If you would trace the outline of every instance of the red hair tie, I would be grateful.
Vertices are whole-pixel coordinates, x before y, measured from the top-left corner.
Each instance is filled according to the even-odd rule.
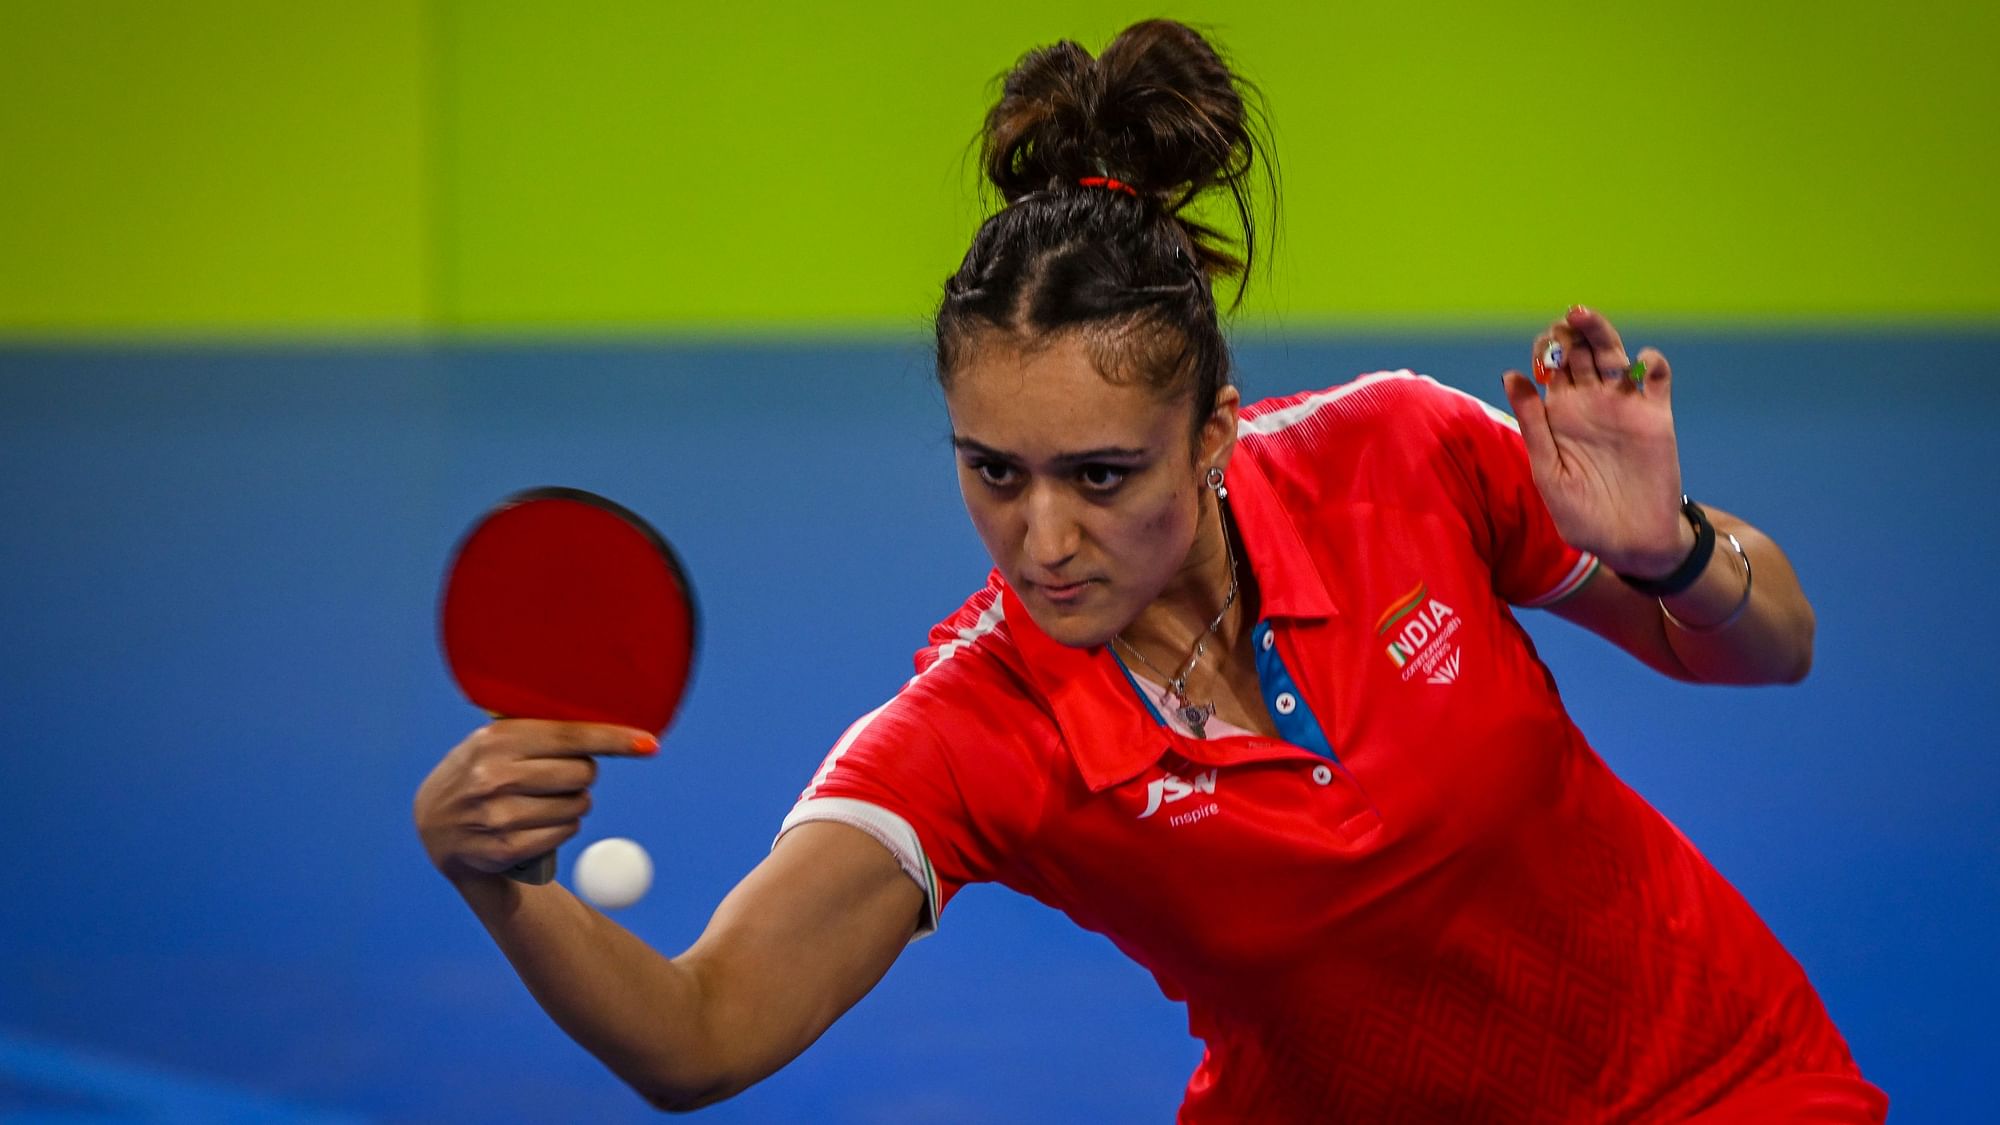
[[[1119,180],[1105,176],[1082,177],[1078,182],[1080,186],[1089,187],[1101,187],[1111,190],[1123,192],[1136,198],[1139,194],[1136,188]]]

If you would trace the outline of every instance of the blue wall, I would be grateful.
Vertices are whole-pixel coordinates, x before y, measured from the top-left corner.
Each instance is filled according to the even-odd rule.
[[[378,1119],[641,1119],[652,1115],[542,1017],[456,896],[429,870],[409,824],[410,795],[436,758],[477,721],[439,665],[431,625],[438,569],[463,525],[493,499],[528,484],[563,483],[606,492],[655,520],[679,546],[702,596],[708,639],[691,699],[659,760],[608,764],[585,836],[634,835],[660,866],[654,893],[620,919],[669,953],[690,943],[721,894],[759,858],[794,795],[844,724],[897,688],[926,629],[981,581],[987,563],[958,506],[942,409],[918,347],[811,345],[0,351],[0,924],[0,1115],[196,1104],[205,1095]],[[2000,482],[1990,440],[2000,389],[1978,375],[2000,337],[1661,334],[1630,326],[1673,356],[1688,489],[1760,524],[1788,548],[1820,613],[1818,666],[1803,687],[1754,691],[1676,686],[1553,619],[1533,625],[1583,727],[1614,766],[1678,824],[1747,895],[1810,972],[1868,1075],[1891,1092],[1897,1121],[1967,1120],[1991,1106],[1975,1087],[2000,1049],[1995,1027],[2000,767],[1980,702],[1991,691]],[[1167,1120],[1199,1049],[1143,972],[1040,906],[988,888],[967,893],[875,992],[788,1071],[704,1117],[713,1121]],[[1521,341],[1459,338],[1251,341],[1239,356],[1251,397],[1331,383],[1380,366],[1413,366],[1499,402],[1498,370],[1520,362]]]

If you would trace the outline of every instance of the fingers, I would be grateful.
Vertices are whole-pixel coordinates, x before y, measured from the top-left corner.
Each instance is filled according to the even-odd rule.
[[[464,769],[463,788],[476,799],[490,799],[510,795],[538,796],[575,793],[589,788],[596,780],[598,769],[596,760],[586,756],[531,757],[535,744],[530,742],[525,749],[507,743],[504,735],[490,733],[489,728],[468,740],[471,752]]]
[[[1562,321],[1574,329],[1591,350],[1595,358],[1597,374],[1604,380],[1617,382],[1624,387],[1642,392],[1650,386],[1643,357],[1636,363],[1630,359],[1620,335],[1605,316],[1595,310],[1580,305],[1571,307]]]
[[[1503,376],[1503,388],[1527,448],[1531,468],[1538,476],[1552,468],[1556,459],[1556,450],[1546,413],[1546,406],[1532,381],[1517,371],[1509,370]]]
[[[1582,334],[1559,319],[1551,325],[1550,332],[1563,348],[1564,356],[1564,368],[1572,385],[1588,385],[1596,382],[1599,377],[1597,359],[1589,342]]]
[[[598,771],[596,760],[586,758],[525,759],[517,763],[501,792],[535,796],[577,793],[586,790],[595,783]]]
[[[1597,371],[1616,375],[1631,365],[1623,343],[1617,331],[1603,315],[1595,310],[1579,305],[1572,307],[1558,323],[1565,324],[1575,332],[1594,355]]]
[[[1655,348],[1648,347],[1641,349],[1634,371],[1643,375],[1643,391],[1650,396],[1656,394],[1664,396],[1670,401],[1672,376],[1670,366],[1665,356]]]
[[[558,796],[504,796],[481,802],[472,812],[466,824],[468,830],[489,835],[504,835],[535,829],[559,826],[579,821],[590,811],[592,804],[590,794],[580,792]]]
[[[1597,377],[1593,359],[1587,346],[1576,332],[1560,321],[1556,321],[1535,341],[1533,355],[1537,382],[1544,383],[1554,390],[1594,382]]]
[[[1531,367],[1535,384],[1548,385],[1562,375],[1563,350],[1551,334],[1545,333],[1535,340],[1531,350]]]
[[[1630,359],[1620,335],[1607,318],[1595,310],[1580,305],[1573,307],[1552,323],[1535,344],[1537,356],[1553,343],[1562,358],[1561,370],[1545,380],[1554,389],[1565,387],[1587,387],[1609,383],[1619,390],[1642,391],[1652,386],[1644,355],[1636,362]]]
[[[522,863],[553,851],[572,838],[580,831],[580,824],[574,820],[560,825],[519,830],[475,837],[464,847],[459,858],[465,866],[487,874],[501,874]]]
[[[421,785],[413,803],[415,824],[434,865],[452,879],[469,870],[491,875],[548,852],[577,832],[591,805],[589,790],[598,778],[598,757],[648,756],[658,751],[657,739],[649,733],[613,724],[500,719],[476,730],[447,754]]]
[[[1533,348],[1533,363],[1536,373],[1536,381],[1552,388],[1571,386],[1578,381],[1578,369],[1580,362],[1588,358],[1588,351],[1579,334],[1557,319],[1535,341]]]
[[[522,757],[565,758],[596,756],[646,757],[656,754],[659,747],[657,736],[643,730],[611,724],[567,722],[527,719],[499,719],[485,729]]]

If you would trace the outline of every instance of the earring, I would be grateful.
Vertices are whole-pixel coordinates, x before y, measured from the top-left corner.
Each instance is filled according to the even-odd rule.
[[[1216,496],[1220,500],[1227,500],[1228,492],[1224,482],[1225,478],[1223,470],[1219,467],[1211,467],[1205,475],[1204,483]]]

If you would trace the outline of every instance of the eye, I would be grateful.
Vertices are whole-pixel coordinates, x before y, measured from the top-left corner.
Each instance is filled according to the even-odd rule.
[[[970,466],[985,484],[994,488],[1005,488],[1014,483],[1015,471],[1012,466],[997,461],[975,461]]]
[[[1102,464],[1091,464],[1081,468],[1077,476],[1089,490],[1106,493],[1116,490],[1130,474],[1130,470],[1124,467]]]

